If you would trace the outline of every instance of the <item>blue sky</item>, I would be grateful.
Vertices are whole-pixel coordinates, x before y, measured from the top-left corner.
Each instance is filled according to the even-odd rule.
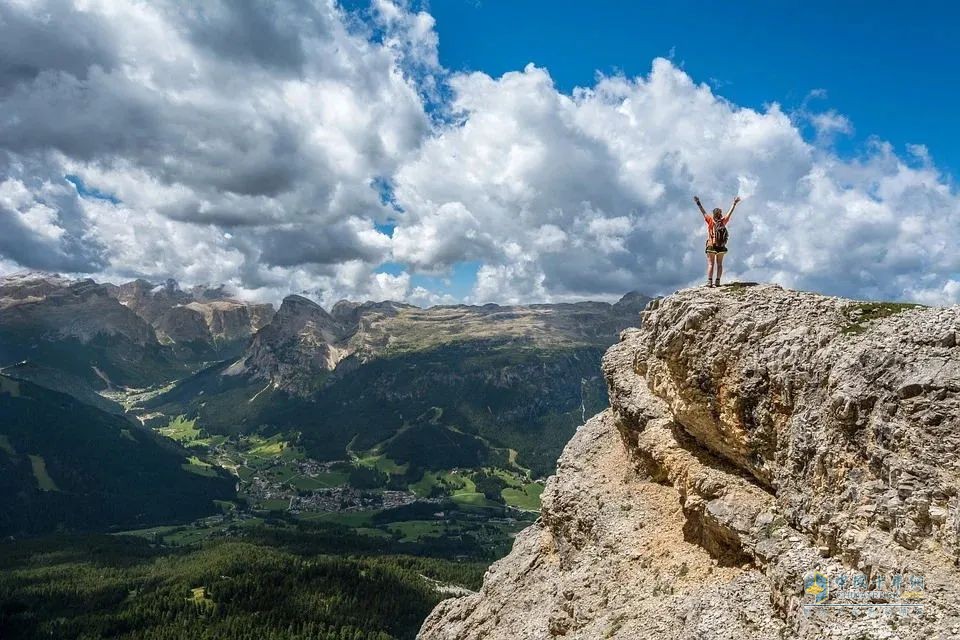
[[[715,3],[683,1],[645,2],[553,0],[549,2],[472,0],[437,0],[429,4],[440,39],[440,62],[449,69],[483,71],[494,76],[524,67],[529,61],[547,68],[561,91],[593,84],[596,73],[648,74],[653,57],[670,57],[696,80],[711,82],[717,93],[740,105],[757,108],[776,100],[787,110],[799,108],[812,90],[826,90],[816,108],[832,108],[851,119],[855,131],[851,143],[838,142],[849,154],[872,135],[902,147],[906,144],[926,144],[935,162],[954,176],[960,175],[960,127],[955,116],[960,99],[960,82],[956,81],[960,59],[960,3],[920,0],[908,2],[789,0]]]

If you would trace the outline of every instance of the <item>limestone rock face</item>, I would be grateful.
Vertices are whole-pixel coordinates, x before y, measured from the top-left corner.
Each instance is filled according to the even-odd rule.
[[[368,301],[363,303],[341,300],[332,307],[331,314],[338,322],[345,326],[351,326],[360,325],[363,320],[372,316],[387,317],[394,317],[403,310],[413,310],[417,308],[413,305],[391,301],[374,302]]]
[[[156,342],[154,330],[134,313],[114,299],[107,287],[89,279],[71,280],[55,275],[39,273],[13,274],[0,279],[0,328],[7,330],[22,328],[49,341],[65,338],[74,338],[85,344],[98,337],[121,336],[136,345],[145,346]]]
[[[306,395],[317,383],[318,375],[333,370],[345,354],[345,350],[337,346],[343,340],[344,328],[321,307],[309,299],[296,295],[290,295],[284,299],[279,309],[269,324],[256,333],[242,361],[242,367],[254,377],[271,382],[274,386],[298,395]]]
[[[245,343],[258,330],[270,322],[274,308],[269,304],[250,303],[232,298],[223,287],[212,288],[198,286],[184,291],[174,280],[168,280],[158,286],[142,279],[138,279],[118,286],[110,285],[112,294],[122,303],[153,326],[161,340],[168,343],[205,343],[216,346],[239,342]]]
[[[249,374],[291,394],[304,397],[318,390],[328,372],[347,373],[376,358],[427,352],[455,345],[471,344],[478,357],[505,343],[517,350],[530,347],[542,349],[606,348],[650,298],[632,292],[615,304],[596,302],[521,306],[469,305],[436,306],[425,309],[392,301],[356,303],[343,300],[335,304],[329,314],[317,304],[301,296],[288,296],[270,323],[256,334],[243,357],[225,371],[225,375]],[[543,363],[536,362],[532,372],[520,367],[481,369],[477,374],[495,379],[494,384],[510,388],[516,387],[517,379],[546,374]],[[426,366],[419,375],[426,379],[434,369]],[[577,375],[573,378],[579,389],[581,377]],[[501,412],[500,419],[510,419],[509,415]],[[551,373],[563,376],[563,372],[554,369]]]
[[[154,325],[159,337],[164,338],[174,343],[205,342],[212,342],[212,335],[202,313],[198,310],[185,306],[178,305],[169,309],[156,318]]]
[[[216,340],[228,341],[248,338],[260,329],[267,325],[273,317],[274,309],[270,303],[251,303],[228,299],[189,303],[187,307],[201,313],[212,337]]]
[[[960,521],[957,492],[960,463],[960,308],[926,309],[857,302],[762,285],[686,290],[649,304],[639,329],[627,329],[603,359],[611,407],[582,426],[567,446],[544,493],[540,520],[518,536],[511,554],[490,567],[480,593],[443,601],[423,624],[420,639],[619,638],[960,638]],[[834,591],[819,603],[844,606],[813,607],[816,589],[804,589],[816,571],[826,577]],[[856,597],[835,592],[840,578],[851,592],[860,576],[876,593]],[[907,609],[861,606],[891,603],[921,604]]]
[[[110,285],[112,294],[125,306],[131,309],[147,322],[152,324],[171,307],[190,301],[190,295],[180,290],[175,281],[169,280],[160,285],[156,285],[144,279],[137,279],[120,285]]]

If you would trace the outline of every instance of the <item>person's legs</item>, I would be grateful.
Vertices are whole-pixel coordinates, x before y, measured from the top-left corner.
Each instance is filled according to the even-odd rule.
[[[712,287],[713,279],[714,263],[716,254],[712,252],[706,252],[707,266],[707,277],[708,285]]]
[[[721,252],[716,254],[716,284],[719,285],[723,270],[723,259],[726,254]]]

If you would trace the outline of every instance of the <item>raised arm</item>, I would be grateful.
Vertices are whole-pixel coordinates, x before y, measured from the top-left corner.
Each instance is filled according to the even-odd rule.
[[[731,217],[737,205],[742,199],[737,195],[734,199],[732,204],[727,214],[724,218],[723,223],[726,224]]]
[[[694,196],[694,200],[699,209],[704,217],[706,218],[708,215],[705,209],[704,209],[698,196]]]

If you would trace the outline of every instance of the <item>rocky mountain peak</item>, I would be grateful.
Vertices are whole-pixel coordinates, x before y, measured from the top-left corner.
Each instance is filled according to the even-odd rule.
[[[315,302],[305,297],[298,295],[288,295],[283,300],[273,320],[265,330],[278,334],[302,331],[307,324],[326,334],[326,339],[330,341],[336,341],[343,332],[343,327],[328,312]]]
[[[229,299],[233,298],[226,286],[221,284],[216,286],[206,285],[195,285],[189,289],[189,293],[196,301],[203,302]]]
[[[276,386],[294,394],[304,395],[313,390],[323,373],[333,370],[337,364],[349,351],[340,343],[346,336],[346,329],[319,305],[308,298],[298,295],[288,295],[270,322],[255,334],[243,360],[243,370],[256,379],[268,380]]]
[[[273,382],[277,387],[299,395],[307,395],[316,389],[324,375],[349,356],[352,365],[388,355],[427,351],[462,342],[510,342],[540,348],[583,346],[606,347],[615,339],[621,329],[635,322],[639,309],[599,302],[590,302],[503,307],[495,304],[438,306],[422,309],[413,305],[391,301],[357,303],[343,300],[334,305],[329,314],[314,302],[302,296],[287,296],[271,323],[257,334],[242,364],[230,368],[230,374],[242,372]]]
[[[9,306],[22,301],[26,302],[43,300],[48,296],[67,291],[78,282],[58,275],[39,272],[18,272],[0,278],[0,304]],[[79,286],[74,292],[89,291],[89,279]]]
[[[518,535],[512,553],[489,568],[480,593],[441,602],[422,627],[420,639],[611,638],[687,638],[692,639],[838,637],[919,639],[960,637],[960,435],[960,307],[941,309],[891,303],[871,303],[792,291],[768,285],[684,290],[648,305],[639,328],[626,330],[603,359],[611,406],[584,424],[568,444],[544,492],[540,520]],[[873,615],[862,607],[881,604]]]
[[[331,315],[339,322],[347,327],[358,326],[362,317],[374,314],[386,317],[396,316],[403,309],[418,309],[413,305],[388,300],[379,302],[368,301],[363,303],[341,300],[335,304],[331,310]]]
[[[650,302],[651,298],[637,291],[631,291],[622,296],[614,305],[615,308],[628,309],[639,311],[642,311],[646,305]]]
[[[76,338],[82,343],[86,343],[98,336],[122,335],[141,346],[156,342],[153,329],[129,310],[115,300],[107,287],[89,279],[71,280],[58,275],[31,272],[11,275],[0,279],[0,329],[13,330],[20,328],[44,336],[49,340],[60,338]]]
[[[290,294],[283,299],[279,312],[281,311],[285,314],[300,313],[304,311],[313,312],[319,311],[324,315],[329,315],[321,306],[309,298],[295,294]]]
[[[112,288],[112,295],[155,328],[160,339],[165,342],[179,344],[206,344],[213,348],[221,348],[226,344],[245,343],[254,332],[265,326],[274,313],[272,305],[243,302],[231,296],[223,285],[215,287],[200,285],[192,287],[187,291],[183,290],[176,280],[168,279],[157,285],[143,279],[138,279]]]

